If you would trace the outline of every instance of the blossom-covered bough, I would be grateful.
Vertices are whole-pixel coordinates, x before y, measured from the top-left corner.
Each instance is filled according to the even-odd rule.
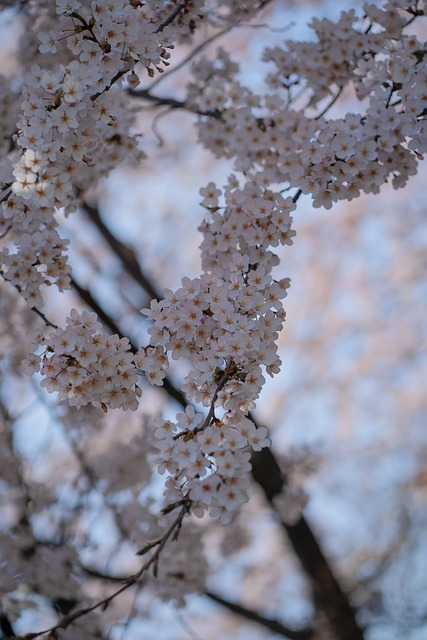
[[[424,1],[389,0],[382,6],[366,4],[361,15],[349,10],[336,22],[314,20],[315,42],[286,42],[263,52],[270,69],[265,96],[256,94],[239,82],[239,67],[223,49],[214,59],[196,57],[185,100],[165,99],[137,87],[168,68],[174,46],[189,43],[205,24],[212,29],[254,16],[267,2],[208,2],[197,0],[146,3],[132,0],[59,1],[28,5],[28,11],[38,19],[39,63],[27,66],[20,98],[4,85],[9,107],[2,128],[9,136],[2,166],[1,275],[45,321],[46,331],[33,332],[34,352],[23,361],[22,370],[41,373],[41,385],[74,408],[137,410],[144,380],[158,387],[169,383],[167,375],[171,362],[183,358],[189,365],[180,393],[186,406],[174,419],[158,418],[147,438],[160,473],[165,475],[163,525],[139,551],[149,559],[111,595],[65,616],[49,630],[54,634],[96,609],[104,607],[154,569],[161,596],[181,603],[184,594],[203,589],[206,564],[190,517],[209,515],[227,525],[247,498],[252,454],[271,445],[266,427],[256,425],[251,415],[267,375],[276,376],[281,366],[276,343],[286,317],[283,304],[290,282],[274,277],[279,261],[275,247],[293,244],[292,216],[301,194],[311,194],[314,206],[330,208],[335,201],[354,199],[362,193],[377,193],[381,185],[390,181],[396,189],[404,186],[426,151],[425,119],[427,95],[426,46],[407,28],[425,13]],[[43,296],[47,286],[63,291],[71,287],[68,243],[58,232],[57,211],[71,215],[84,201],[85,193],[124,161],[139,161],[143,156],[138,137],[133,134],[135,104],[139,99],[195,112],[200,142],[217,156],[233,160],[234,171],[222,189],[209,180],[200,190],[205,216],[200,226],[202,270],[198,278],[183,277],[181,287],[154,300],[143,312],[152,322],[147,345],[133,345],[126,336],[107,334],[94,313],[72,309],[63,329],[55,326],[43,312]],[[327,111],[351,83],[364,108],[332,120]],[[356,640],[364,635],[354,619],[343,621],[332,612],[328,617],[337,637]],[[281,512],[291,531],[300,517],[299,510],[295,518]],[[266,490],[267,497],[280,509],[280,497]],[[182,544],[178,552],[170,551],[172,541]],[[15,123],[9,119],[15,109],[19,114]]]

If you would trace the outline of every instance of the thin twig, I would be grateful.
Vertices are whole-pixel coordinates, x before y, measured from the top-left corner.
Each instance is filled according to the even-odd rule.
[[[153,96],[148,89],[139,90],[128,88],[127,91],[130,96],[147,100],[154,103],[154,106],[166,106],[170,109],[181,109],[197,115],[220,119],[222,113],[218,110],[211,110],[205,111],[194,108],[184,101],[169,97],[165,97]]]
[[[31,307],[31,310],[39,316],[47,326],[58,330],[58,326],[49,320],[39,309],[35,307]],[[2,269],[0,267],[0,277],[1,275],[6,283],[7,281],[10,285],[11,283],[6,278],[4,273]],[[20,294],[22,294],[22,290],[20,286],[16,284],[11,286],[13,286]]]
[[[182,0],[181,4],[177,5],[177,6],[168,18],[156,29],[154,33],[159,33],[165,29],[168,25],[172,23],[175,18],[181,13],[186,6],[188,4],[189,0]]]
[[[216,388],[211,402],[209,410],[202,425],[197,427],[190,431],[186,430],[180,432],[173,437],[174,441],[189,434],[193,437],[198,433],[203,431],[210,425],[211,421],[214,417],[215,404],[218,397],[219,393],[226,384],[230,378],[225,374],[221,379]]]
[[[299,188],[293,197],[292,200],[295,204],[297,202],[302,194],[302,190],[300,189]]]
[[[58,329],[59,327],[48,319],[40,310],[35,307],[32,307],[31,310],[39,316],[43,321],[46,325],[54,329]]]
[[[259,26],[257,25],[243,25],[237,21],[228,25],[218,32],[215,33],[193,49],[186,57],[169,70],[158,77],[149,87],[148,91],[150,91],[161,82],[184,67],[186,65],[199,53],[213,42],[229,32],[234,28],[242,26],[246,27]],[[273,0],[265,0],[260,3],[259,10],[263,9]]]
[[[210,37],[197,46],[182,60],[172,68],[158,77],[154,82],[150,85],[149,90],[150,91],[162,81],[169,77],[181,69],[186,65],[199,53],[217,39],[221,37],[233,29],[237,25],[233,24],[228,26],[220,31],[214,34]]]
[[[340,96],[341,95],[344,88],[345,87],[341,86],[336,94],[333,98],[324,108],[314,119],[316,121],[318,120],[325,115],[328,110],[333,106]]]

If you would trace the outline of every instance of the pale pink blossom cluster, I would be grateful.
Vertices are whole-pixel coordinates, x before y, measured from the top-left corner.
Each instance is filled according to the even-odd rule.
[[[66,399],[70,405],[78,408],[90,404],[96,407],[101,407],[105,412],[110,408],[116,408],[136,410],[141,392],[137,376],[144,376],[152,385],[161,385],[168,366],[168,362],[163,346],[152,346],[142,347],[134,354],[128,339],[105,333],[95,313],[82,312],[72,309],[65,329],[57,328],[44,336],[37,333],[34,337],[35,344],[44,346],[41,354],[34,353],[23,362],[22,368],[29,373],[40,371],[44,377],[41,383],[49,393],[58,392],[61,400]]]
[[[259,97],[239,82],[237,65],[222,51],[213,62],[203,58],[193,66],[194,76],[189,86],[189,99],[194,108],[215,111],[216,118],[204,116],[199,121],[199,136],[202,143],[220,157],[234,158],[235,166],[257,184],[277,183],[300,189],[304,194],[311,194],[314,206],[330,208],[333,202],[344,199],[350,200],[365,192],[377,193],[381,185],[390,180],[396,188],[404,186],[426,151],[425,106],[427,92],[425,46],[416,36],[401,32],[415,15],[424,15],[424,3],[389,3],[382,9],[374,5],[365,6],[369,28],[362,30],[352,26],[356,19],[354,12],[344,13],[337,25],[326,20],[312,23],[320,42],[310,43],[285,43],[284,48],[266,49],[265,59],[274,63],[278,70],[270,76],[271,94]],[[333,99],[351,79],[360,97],[368,99],[365,115],[349,113],[343,118],[333,119],[308,115],[327,94]],[[306,108],[293,99],[293,85],[306,86],[309,98]],[[288,94],[288,105],[283,101],[283,88]],[[395,5],[402,6],[402,12],[397,11]]]
[[[205,18],[201,8],[194,14],[180,5],[155,3],[149,6],[124,0],[98,1],[83,3],[73,0],[58,0],[56,7],[62,28],[40,33],[40,52],[48,56],[47,68],[33,65],[22,90],[23,97],[15,142],[19,150],[19,156],[12,168],[6,167],[2,170],[3,190],[7,193],[2,199],[3,215],[2,226],[6,226],[12,246],[0,252],[0,256],[5,265],[1,274],[16,285],[16,272],[21,279],[20,289],[30,306],[41,306],[41,284],[56,284],[60,290],[70,288],[65,243],[57,236],[55,211],[61,209],[68,213],[76,208],[80,192],[95,184],[123,161],[138,161],[143,155],[138,146],[138,137],[129,133],[135,119],[125,94],[117,89],[122,77],[131,73],[130,83],[135,84],[135,64],[141,65],[151,77],[167,63],[173,40],[183,37]],[[67,63],[54,66],[55,55],[59,48],[66,50]],[[39,249],[47,245],[46,258],[50,273],[45,273]],[[34,259],[28,259],[26,249],[29,244],[34,247]],[[181,9],[169,26],[166,22],[177,7]]]
[[[43,299],[40,292],[41,285],[51,285],[54,281],[60,292],[69,288],[69,275],[71,268],[68,263],[65,253],[68,241],[61,238],[53,224],[44,225],[43,229],[38,229],[36,224],[33,220],[15,239],[17,253],[10,253],[6,246],[1,255],[2,261],[1,272],[5,279],[17,288],[30,307],[38,307],[43,305]],[[15,198],[10,197],[7,202],[7,207],[15,204]],[[24,218],[27,212],[24,204],[19,210]],[[18,208],[13,211],[15,216],[19,217]],[[11,210],[7,208],[5,212]]]
[[[67,399],[71,406],[79,407],[91,404],[106,411],[109,407],[135,410],[138,406],[138,398],[141,394],[138,384],[138,374],[130,348],[129,340],[115,335],[111,336],[101,331],[102,325],[96,320],[96,314],[84,311],[80,314],[77,310],[72,309],[65,329],[57,329],[39,340],[44,347],[44,352],[40,355],[33,355],[22,364],[29,372],[40,371],[44,377],[41,383],[50,393],[58,391],[60,399]]]
[[[264,382],[263,369],[272,376],[279,371],[281,362],[277,354],[276,339],[286,317],[281,300],[286,296],[289,279],[275,280],[271,271],[278,263],[278,258],[268,247],[292,243],[291,212],[295,207],[293,200],[248,183],[241,187],[233,176],[224,191],[225,207],[219,204],[222,193],[213,182],[201,189],[202,203],[209,212],[207,221],[200,227],[204,237],[201,247],[204,272],[200,278],[183,279],[181,288],[174,292],[167,290],[165,300],[153,301],[150,309],[143,312],[155,322],[149,331],[151,344],[164,347],[174,360],[185,356],[190,359],[192,367],[182,387],[190,401],[209,407],[208,416],[188,405],[185,413],[178,414],[176,422],[160,421],[156,433],[160,454],[160,470],[170,474],[165,495],[168,503],[179,502],[189,489],[194,511],[201,514],[208,508],[212,516],[220,516],[222,522],[228,522],[237,508],[247,499],[248,475],[250,468],[248,446],[257,451],[269,444],[266,427],[256,428],[246,414],[254,407]]]
[[[354,9],[342,13],[339,21],[332,21],[326,18],[321,20],[313,18],[310,25],[316,36],[316,41],[300,42],[286,39],[283,46],[278,46],[273,48],[267,47],[264,52],[264,61],[273,63],[277,69],[267,75],[267,81],[271,89],[276,90],[279,86],[287,91],[303,82],[311,92],[310,105],[317,105],[323,98],[333,95],[333,89],[344,85],[354,78],[359,61],[368,57],[371,59],[383,49],[385,37],[372,24],[383,25],[389,15],[385,6],[381,9],[377,7],[375,12],[366,7],[368,14],[362,22]],[[393,10],[391,23],[387,28],[386,39],[395,35],[398,39],[406,20],[397,12]]]

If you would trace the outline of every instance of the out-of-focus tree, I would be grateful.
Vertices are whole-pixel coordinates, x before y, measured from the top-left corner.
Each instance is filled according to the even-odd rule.
[[[426,616],[423,532],[425,505],[426,400],[422,382],[426,366],[425,282],[426,242],[421,175],[414,177],[426,148],[425,3],[419,0],[366,5],[330,18],[312,18],[310,36],[290,39],[298,5],[261,0],[223,1],[44,0],[38,1],[2,2],[6,46],[2,66],[1,172],[0,393],[0,637],[97,638],[267,638],[360,640],[422,637]],[[326,11],[320,4],[305,10]]]

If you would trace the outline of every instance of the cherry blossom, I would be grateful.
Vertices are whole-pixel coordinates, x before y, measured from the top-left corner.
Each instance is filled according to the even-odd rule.
[[[163,512],[157,516],[145,512],[147,537],[155,538],[138,553],[149,557],[115,593],[80,611],[77,618],[103,607],[152,571],[154,588],[161,598],[183,606],[186,594],[203,591],[208,567],[199,530],[206,516],[229,525],[249,498],[251,455],[271,445],[268,428],[255,424],[252,414],[267,377],[275,377],[282,367],[276,344],[286,318],[284,303],[291,281],[279,271],[281,248],[294,243],[293,215],[301,194],[311,195],[313,206],[329,209],[338,200],[351,200],[363,193],[377,193],[386,182],[401,189],[416,172],[426,150],[425,114],[426,82],[425,44],[408,29],[415,19],[425,15],[425,2],[389,0],[382,5],[365,4],[359,17],[354,10],[343,12],[338,21],[312,20],[315,41],[291,42],[264,49],[267,91],[258,93],[242,84],[239,65],[224,48],[213,58],[200,56],[194,61],[184,103],[172,102],[197,114],[198,141],[218,157],[231,161],[234,168],[223,186],[208,178],[200,190],[201,269],[198,277],[183,277],[177,290],[167,289],[142,312],[151,324],[136,348],[127,337],[107,333],[95,314],[71,308],[63,329],[52,324],[44,314],[45,288],[71,289],[68,241],[58,234],[60,216],[72,216],[89,192],[123,163],[137,164],[144,156],[136,128],[137,86],[160,76],[170,66],[173,46],[190,43],[199,30],[248,19],[267,3],[260,0],[207,2],[136,2],[124,0],[55,0],[56,15],[41,15],[35,62],[26,66],[19,97],[2,78],[7,115],[2,121],[1,218],[0,274],[47,326],[45,334],[32,333],[33,352],[22,358],[21,371],[41,378],[41,386],[72,410],[138,410],[143,380],[157,388],[169,384],[168,372],[185,362],[181,391],[187,404],[176,416],[157,416],[143,432],[144,441],[130,437],[129,476],[123,481],[116,456],[112,455],[105,493],[133,490],[139,479],[138,465],[143,458],[151,478],[151,466],[163,477]],[[75,598],[79,581],[67,570],[77,561],[74,549],[37,546],[32,562],[24,564],[21,557],[32,543],[30,522],[25,518],[13,525],[25,527],[22,545],[6,563],[4,591],[16,588],[16,567],[29,589],[35,588],[41,564],[50,564],[69,578],[64,586],[66,597]],[[283,521],[293,526],[299,519],[307,497],[304,490],[295,479],[270,500]],[[345,88],[351,86],[361,104],[360,112],[334,117],[329,113]],[[58,584],[55,568],[45,586],[46,597],[54,599]],[[93,483],[95,487],[106,460],[93,456]],[[23,483],[15,499],[28,504],[33,499]],[[139,534],[133,520],[132,536]]]

